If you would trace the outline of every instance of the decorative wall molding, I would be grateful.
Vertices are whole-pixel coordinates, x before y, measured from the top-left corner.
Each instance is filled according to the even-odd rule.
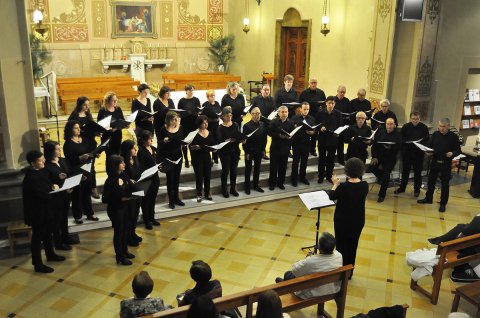
[[[67,13],[62,13],[58,16],[52,18],[52,22],[55,23],[69,24],[86,23],[86,5],[85,0],[69,0],[73,3],[74,7],[74,8],[71,12]],[[66,0],[61,0],[64,1]]]
[[[173,2],[171,1],[163,1],[161,2],[160,3],[160,34],[162,38],[172,38],[174,35],[174,31]]]
[[[179,24],[178,29],[177,36],[178,40],[183,41],[205,41],[206,39],[206,28],[204,25],[192,26],[180,26]]]
[[[106,4],[104,0],[92,0],[92,16],[93,32],[93,36],[96,37],[103,38],[107,37],[107,30],[106,21],[107,17],[106,10]]]
[[[390,15],[391,11],[391,6],[392,8],[391,1],[389,0],[379,0],[378,9],[378,15],[380,15],[382,19],[382,22],[385,22],[385,19]]]
[[[29,0],[29,5],[30,21],[34,21],[32,16],[35,9],[37,8],[41,11],[42,11],[44,18],[43,22],[49,22],[50,20],[50,16],[48,0]]]
[[[56,25],[52,25],[53,29],[53,42],[88,42],[88,29],[87,25]]]
[[[429,110],[430,104],[431,103],[429,99],[428,101],[416,101],[414,104],[413,109],[414,111],[418,111],[420,113],[420,117],[422,120],[426,120],[428,117]]]
[[[372,70],[370,86],[371,93],[372,92],[379,94],[383,94],[384,90],[385,68],[385,64],[382,59],[382,55],[378,55],[378,58],[374,64]]]
[[[428,10],[427,10],[430,20],[431,24],[432,23],[439,17],[440,13],[440,0],[429,0],[428,3]]]
[[[212,41],[220,38],[223,37],[223,25],[210,25],[208,26],[207,27],[207,41]]]
[[[417,82],[416,97],[421,97],[430,96],[432,79],[433,66],[430,62],[428,56],[427,56],[424,63],[421,66],[418,75]]]
[[[197,15],[191,14],[188,9],[189,7],[189,0],[178,0],[177,6],[178,8],[179,24],[205,24],[205,20],[203,20]]]
[[[222,24],[223,22],[223,0],[208,0],[208,23],[211,24]]]

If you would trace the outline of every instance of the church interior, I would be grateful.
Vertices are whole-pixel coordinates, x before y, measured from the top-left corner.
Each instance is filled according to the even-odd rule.
[[[139,246],[128,249],[135,254],[132,266],[116,266],[111,224],[102,199],[92,199],[97,222],[74,223],[70,215],[69,230],[81,240],[71,251],[59,251],[66,261],[54,264],[55,272],[46,275],[33,272],[29,243],[15,244],[13,256],[8,231],[9,226],[23,227],[22,183],[28,150],[41,149],[47,139],[64,142],[64,127],[79,95],[90,96],[90,110],[96,119],[102,97],[110,84],[121,78],[126,89],[114,84],[119,97],[118,106],[130,116],[132,100],[139,95],[131,84],[148,83],[153,100],[163,85],[170,85],[175,104],[184,94],[182,78],[197,85],[195,94],[204,101],[205,89],[215,89],[217,101],[221,99],[228,81],[238,81],[248,106],[266,82],[270,84],[273,96],[283,85],[284,76],[291,73],[295,78],[293,88],[300,94],[314,77],[327,96],[336,95],[339,84],[346,86],[346,96],[352,100],[363,87],[375,113],[380,107],[380,101],[387,97],[400,125],[409,122],[410,113],[416,111],[433,134],[440,119],[448,117],[463,146],[473,148],[480,135],[480,68],[480,43],[476,23],[480,10],[480,3],[474,0],[420,0],[420,16],[409,19],[404,7],[410,0],[274,0],[1,0],[0,5],[1,28],[0,63],[0,280],[0,317],[118,317],[121,300],[132,297],[131,279],[141,271],[148,271],[154,282],[152,297],[160,297],[168,304],[178,308],[176,296],[195,285],[188,272],[192,261],[203,260],[212,266],[213,278],[221,281],[224,296],[271,284],[297,261],[306,257],[308,251],[301,248],[315,243],[317,213],[306,208],[299,197],[300,193],[331,189],[330,183],[316,184],[317,157],[308,157],[307,176],[311,185],[291,186],[287,180],[284,190],[269,191],[267,185],[269,161],[262,161],[260,181],[266,193],[244,194],[244,152],[240,157],[237,187],[240,197],[222,198],[220,188],[221,164],[212,166],[212,201],[196,202],[194,167],[182,168],[179,193],[187,206],[168,209],[166,177],[160,172],[160,186],[154,210],[161,226],[148,231],[139,223],[137,232],[144,240]],[[393,194],[399,184],[401,164],[396,164],[384,202],[377,202],[379,187],[373,174],[366,173],[364,179],[369,185],[364,229],[360,237],[354,273],[348,284],[344,314],[347,318],[382,306],[407,305],[406,317],[448,317],[457,288],[467,285],[450,280],[450,268],[444,271],[437,304],[410,285],[412,267],[406,264],[406,254],[415,250],[437,248],[426,240],[442,234],[458,224],[467,223],[479,213],[479,158],[477,150],[468,166],[458,160],[452,165],[448,208],[445,213],[438,212],[439,181],[431,205],[417,205],[411,178],[405,193]],[[212,42],[233,37],[232,53],[221,64],[211,52]],[[319,214],[319,231],[334,233],[334,207],[326,207]],[[104,152],[95,163],[99,193],[107,177]],[[462,299],[457,310],[476,318],[480,313],[478,295],[475,305]],[[289,312],[292,318],[317,317],[316,305]],[[134,11],[143,12],[143,19],[133,13],[129,23],[123,23],[122,13]],[[133,127],[122,131],[123,140],[136,139]],[[327,301],[324,309],[332,315],[337,309],[335,301]],[[345,181],[344,166],[336,163],[333,171]],[[424,277],[420,282],[427,290],[432,289],[432,277]],[[426,191],[428,166],[423,172],[421,195]],[[203,83],[199,78],[212,75],[219,83]],[[244,124],[252,118],[248,113],[243,119]],[[82,84],[82,79],[90,79],[94,83]],[[286,177],[290,176],[290,158]]]

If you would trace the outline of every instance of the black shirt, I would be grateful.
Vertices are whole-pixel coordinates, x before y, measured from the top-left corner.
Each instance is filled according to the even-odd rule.
[[[401,135],[396,128],[388,134],[387,129],[379,129],[375,134],[373,142],[372,151],[372,158],[377,158],[381,162],[396,162],[396,158],[399,148],[400,150],[402,140],[401,139]],[[389,144],[377,143],[380,142],[392,142],[395,144]]]
[[[140,169],[140,174],[144,171],[156,165],[157,163],[157,150],[155,147],[151,146],[152,152],[151,154],[146,147],[139,145],[138,150],[137,156],[139,164]],[[158,178],[158,173],[157,176]]]
[[[170,132],[164,127],[161,129],[159,135],[157,136],[158,146],[158,151],[160,162],[167,158],[173,161],[175,161],[182,157],[182,153],[181,146],[183,145],[182,141],[184,138],[184,133],[183,128],[184,127],[180,126],[177,132],[173,133]],[[169,141],[164,143],[164,138],[168,137]]]
[[[198,160],[205,160],[210,161],[211,159],[210,153],[213,149],[205,146],[211,146],[215,145],[215,138],[213,133],[209,131],[208,137],[204,137],[198,133],[195,136],[190,146],[191,147],[192,145],[196,145],[200,146],[200,149],[191,149],[190,147],[190,151],[192,158],[192,162],[194,162]]]
[[[338,137],[333,132],[342,125],[342,117],[341,113],[337,109],[333,109],[331,113],[328,113],[327,109],[324,109],[317,113],[316,120],[316,124],[321,124],[318,129],[319,129],[319,139],[322,142],[326,142],[326,147],[332,147],[338,144]],[[322,126],[326,128],[326,131],[322,132],[321,130]]]
[[[135,123],[136,127],[145,130],[150,131],[153,135],[154,131],[154,128],[153,123],[148,119],[154,115],[148,114],[152,112],[152,111],[150,99],[147,98],[147,104],[145,105],[141,103],[138,99],[133,99],[132,101],[131,112],[133,113],[138,110],[137,117],[136,115]]]
[[[328,193],[331,200],[337,200],[334,215],[334,222],[337,224],[341,223],[342,227],[346,233],[351,233],[352,235],[363,228],[365,221],[365,203],[369,188],[368,183],[365,181],[354,183],[346,181],[342,183],[334,190],[330,190]]]
[[[243,144],[243,148],[245,153],[261,153],[264,151],[267,141],[267,128],[264,122],[260,121],[256,123],[252,120],[248,122],[243,126],[243,135],[247,135],[255,131],[253,135],[247,138],[245,144]]]
[[[164,105],[162,101],[160,99],[156,99],[153,104],[153,108],[154,112],[158,112],[154,114],[154,126],[155,134],[158,136],[159,133],[161,128],[164,127],[165,123],[165,118],[168,111],[171,110],[175,109],[175,107],[174,103],[172,99],[168,99],[168,105]]]
[[[90,153],[95,149],[95,145],[87,138],[82,138],[82,143],[77,143],[69,139],[65,140],[63,148],[63,152],[68,162],[72,168],[78,168],[78,166],[85,164],[89,159],[85,161],[80,161],[79,156]],[[93,164],[92,167],[93,170]]]
[[[401,129],[402,141],[403,142],[402,149],[404,155],[406,155],[408,151],[410,155],[422,155],[423,157],[424,152],[417,147],[412,143],[405,143],[411,141],[416,141],[421,140],[418,142],[425,145],[429,138],[429,131],[428,127],[424,124],[420,122],[415,126],[410,122],[403,125]]]
[[[208,130],[213,133],[216,134],[218,128],[219,122],[219,118],[221,113],[221,109],[220,105],[216,100],[214,104],[211,104],[211,103],[207,101],[202,104],[203,109],[202,112],[203,115],[207,116],[208,120]]]
[[[231,126],[227,127],[223,125],[219,125],[218,132],[218,142],[220,143],[232,138],[236,140],[227,144],[219,150],[219,154],[232,153],[238,155],[240,152],[239,147],[239,143],[243,136],[241,134],[237,123],[233,122]]]
[[[112,148],[118,154],[119,154],[122,137],[122,131],[123,130],[119,129],[114,132],[110,130],[102,134],[101,141],[104,142],[110,137],[110,141],[108,147]],[[99,112],[97,116],[97,122],[109,116],[112,116],[111,121],[113,122],[117,120],[123,120],[125,119],[122,111],[120,107],[115,107],[113,112],[108,111],[106,108],[102,107]]]
[[[187,134],[197,129],[196,124],[196,119],[198,116],[199,109],[201,105],[199,99],[194,96],[191,98],[180,98],[178,105],[178,109],[186,110],[182,113],[181,111],[180,116],[182,119],[181,123]]]
[[[107,203],[107,212],[110,218],[112,213],[116,213],[118,209],[120,209],[128,207],[128,201],[122,200],[122,198],[126,198],[130,197],[133,190],[133,185],[130,180],[128,175],[124,171],[120,174],[110,174],[105,181],[102,196],[102,202]],[[123,185],[120,185],[120,180],[122,180]]]
[[[269,126],[268,133],[272,139],[271,143],[270,152],[281,155],[288,155],[291,147],[291,139],[284,139],[280,138],[280,135],[287,136],[285,132],[290,133],[294,128],[294,124],[291,120],[287,118],[283,123],[280,118],[276,118],[271,121]]]
[[[276,91],[275,98],[275,104],[277,108],[280,106],[284,103],[298,102],[297,101],[297,93],[293,87],[287,92],[284,87],[283,87]]]
[[[243,95],[239,94],[238,94],[236,98],[234,100],[229,94],[225,94],[222,98],[221,103],[221,109],[225,108],[227,106],[231,106],[232,110],[232,120],[240,126],[242,121],[242,118],[244,114],[245,104],[245,99]]]
[[[260,110],[262,116],[267,117],[272,112],[276,109],[275,102],[272,96],[263,97],[262,95],[258,95],[253,98],[251,102],[252,106],[250,110],[251,111],[254,107],[258,107]]]
[[[350,120],[351,124],[354,124],[356,120],[355,121],[356,117],[355,117],[357,112],[361,111],[365,112],[368,120],[369,118],[370,120],[372,111],[371,107],[371,103],[368,99],[364,99],[361,101],[357,98],[355,98],[350,101],[350,108],[352,113],[355,113],[350,116]]]
[[[304,102],[308,102],[310,106],[310,110],[308,114],[309,115],[313,117],[315,117],[318,112],[322,107],[320,106],[324,105],[326,98],[324,91],[320,89],[316,88],[315,90],[310,90],[312,89],[308,88],[301,93],[299,97],[299,101],[300,103]],[[322,103],[318,102],[322,101]]]
[[[344,138],[344,142],[348,143],[349,145],[347,149],[347,158],[355,157],[366,158],[368,144],[364,143],[365,139],[359,138],[360,137],[370,137],[372,133],[371,129],[365,122],[360,129],[356,124],[352,125],[345,131]]]
[[[452,161],[453,157],[458,156],[461,152],[460,143],[457,135],[449,130],[445,135],[436,130],[432,135],[427,144],[428,147],[434,149],[433,157],[432,160],[448,162]],[[449,159],[446,155],[448,151],[454,153]]]
[[[385,123],[388,118],[393,118],[395,123],[395,126],[398,127],[398,122],[396,116],[392,111],[388,110],[385,114],[381,111],[377,112],[373,117],[373,118],[371,122],[372,129],[374,130],[378,128],[385,128]]]
[[[26,173],[22,183],[23,202],[24,210],[24,222],[28,225],[34,225],[38,224],[37,220],[44,220],[49,209],[52,197],[49,192],[53,191],[53,185],[49,177],[49,172],[45,169],[36,170],[30,167],[26,169]]]
[[[308,115],[305,118],[301,115],[295,115],[291,119],[295,127],[302,126],[304,127],[298,130],[292,138],[292,145],[294,152],[296,148],[301,148],[310,147],[310,142],[312,135],[307,134],[307,130],[315,130],[310,128],[303,123],[304,119],[310,126],[315,126],[315,120],[312,116]]]

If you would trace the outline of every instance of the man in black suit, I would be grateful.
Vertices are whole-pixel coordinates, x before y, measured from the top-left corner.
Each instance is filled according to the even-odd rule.
[[[316,78],[311,78],[309,82],[309,87],[302,92],[299,97],[299,103],[308,102],[310,109],[308,115],[315,118],[318,112],[318,111],[322,109],[321,105],[325,105],[325,101],[326,97],[325,92],[317,87],[318,82]],[[310,152],[313,156],[317,156],[316,149],[317,138],[311,138]]]
[[[304,124],[305,121],[309,126],[314,126],[315,120],[312,116],[308,115],[309,111],[309,106],[308,102],[303,102],[301,106],[300,114],[293,116],[292,121],[296,127],[303,126],[300,130],[296,132],[292,139],[293,159],[292,165],[291,180],[293,186],[296,187],[298,184],[298,180],[308,186],[309,182],[306,177],[306,171],[309,151],[311,142],[311,138],[315,138],[315,129],[313,129]],[[300,172],[299,169],[299,164],[300,166]]]
[[[292,103],[297,102],[297,93],[293,86],[294,77],[288,73],[284,78],[284,86],[276,91],[275,98],[275,103],[277,108],[286,103]],[[288,108],[288,117],[291,118],[294,114],[294,110],[293,106]]]
[[[375,130],[379,128],[385,128],[386,119],[391,118],[393,118],[395,126],[398,127],[398,121],[396,116],[393,112],[389,110],[390,102],[388,99],[384,99],[380,101],[380,111],[379,111],[372,117],[371,124],[372,130]]]

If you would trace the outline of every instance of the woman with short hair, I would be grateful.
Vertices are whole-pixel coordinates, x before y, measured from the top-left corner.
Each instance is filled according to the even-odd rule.
[[[118,100],[116,93],[112,91],[108,91],[105,95],[103,99],[103,104],[97,116],[97,122],[111,115],[111,121],[114,122],[120,120],[125,120],[122,110],[117,104]],[[112,155],[119,155],[122,139],[122,130],[117,128],[113,128],[102,134],[101,141],[103,143],[110,138],[110,140],[105,151],[107,158]]]
[[[239,94],[240,88],[238,82],[230,82],[227,87],[226,93],[223,97],[221,101],[221,108],[223,109],[229,105],[232,109],[232,121],[238,124],[239,128],[240,127],[243,119],[245,107],[245,99],[243,95]]]
[[[197,97],[193,96],[194,88],[193,84],[187,84],[185,87],[186,96],[180,99],[178,103],[178,109],[184,110],[182,117],[182,125],[184,129],[185,134],[187,135],[192,131],[196,130],[196,126],[195,121],[198,115],[199,108],[201,107],[200,101]],[[189,163],[188,154],[188,147],[183,145],[182,149],[185,162],[185,167],[188,168],[190,167]]]
[[[138,97],[132,100],[131,113],[138,111],[137,115],[135,119],[135,123],[136,127],[135,132],[138,138],[142,131],[148,131],[154,134],[154,124],[153,126],[154,117],[152,113],[153,111],[150,100],[148,97],[150,90],[149,85],[142,83],[137,88],[139,95]]]

